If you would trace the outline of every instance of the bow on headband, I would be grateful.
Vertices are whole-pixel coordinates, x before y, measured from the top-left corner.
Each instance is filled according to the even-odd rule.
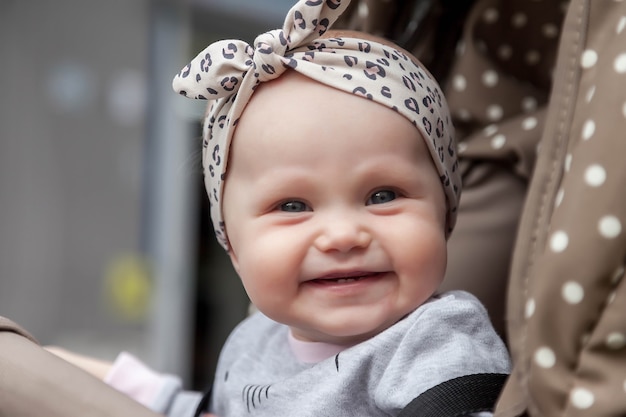
[[[206,48],[174,78],[173,86],[176,91],[188,97],[198,99],[215,99],[232,95],[240,89],[249,71],[253,70],[253,76],[247,77],[256,83],[268,81],[277,78],[290,66],[297,65],[284,56],[287,52],[295,47],[305,45],[324,34],[346,8],[350,1],[332,0],[299,1],[288,14],[282,30],[277,29],[259,35],[254,42],[254,48],[242,40],[226,40],[215,42]],[[189,82],[189,77],[196,82]]]
[[[282,29],[273,30],[260,35],[254,40],[254,48],[241,40],[224,40],[211,44],[174,77],[173,86],[177,92],[191,98],[212,100],[204,123],[203,136],[203,161],[205,183],[211,204],[211,216],[218,240],[228,250],[228,243],[221,210],[221,200],[230,144],[234,129],[257,84],[275,79],[290,69],[319,82],[349,93],[359,95],[397,111],[411,121],[424,138],[441,179],[447,201],[447,224],[449,233],[454,226],[461,185],[457,164],[453,130],[447,105],[436,81],[415,60],[393,47],[368,40],[353,38],[320,38],[332,25],[349,4],[347,0],[300,0],[288,13]]]

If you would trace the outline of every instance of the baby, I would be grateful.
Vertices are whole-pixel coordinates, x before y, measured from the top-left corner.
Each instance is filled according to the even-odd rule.
[[[209,46],[176,76],[173,87],[187,97],[212,100],[204,124],[203,166],[215,229],[258,312],[239,325],[230,336],[221,353],[212,390],[198,410],[221,416],[396,416],[410,401],[434,386],[465,375],[509,372],[509,361],[505,347],[492,328],[483,306],[471,295],[460,292],[435,295],[446,271],[446,241],[453,228],[461,188],[449,111],[437,83],[413,56],[384,41],[358,33],[326,33],[349,2],[301,0],[290,10],[282,28],[257,37],[254,48],[241,41],[221,41]],[[176,386],[147,403],[172,417],[197,406],[198,396],[183,400]],[[122,367],[118,363],[108,379],[113,386]]]

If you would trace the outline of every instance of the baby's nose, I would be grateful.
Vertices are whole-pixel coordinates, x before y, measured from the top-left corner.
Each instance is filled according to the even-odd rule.
[[[371,242],[372,238],[371,234],[364,225],[353,217],[347,216],[342,216],[339,218],[335,218],[326,224],[322,231],[316,239],[315,244],[318,250],[325,252],[331,251],[346,252],[356,249],[362,249],[368,247]]]

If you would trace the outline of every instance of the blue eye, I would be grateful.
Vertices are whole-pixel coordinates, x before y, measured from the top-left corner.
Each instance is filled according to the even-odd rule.
[[[281,204],[278,207],[280,211],[288,212],[292,212],[293,213],[298,212],[311,211],[311,209],[303,202],[295,200],[291,200],[293,201],[288,201]]]
[[[377,204],[382,204],[387,203],[396,199],[397,195],[395,191],[389,190],[380,190],[375,192],[371,195],[367,201],[366,205]]]

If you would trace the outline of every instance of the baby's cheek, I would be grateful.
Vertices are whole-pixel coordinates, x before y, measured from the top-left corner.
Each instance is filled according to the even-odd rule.
[[[240,260],[240,276],[244,286],[249,293],[250,298],[262,296],[267,297],[280,292],[281,288],[289,283],[290,279],[293,275],[293,271],[288,271],[289,259],[288,255],[284,254],[280,256],[266,245],[256,245],[250,252],[246,252]]]

